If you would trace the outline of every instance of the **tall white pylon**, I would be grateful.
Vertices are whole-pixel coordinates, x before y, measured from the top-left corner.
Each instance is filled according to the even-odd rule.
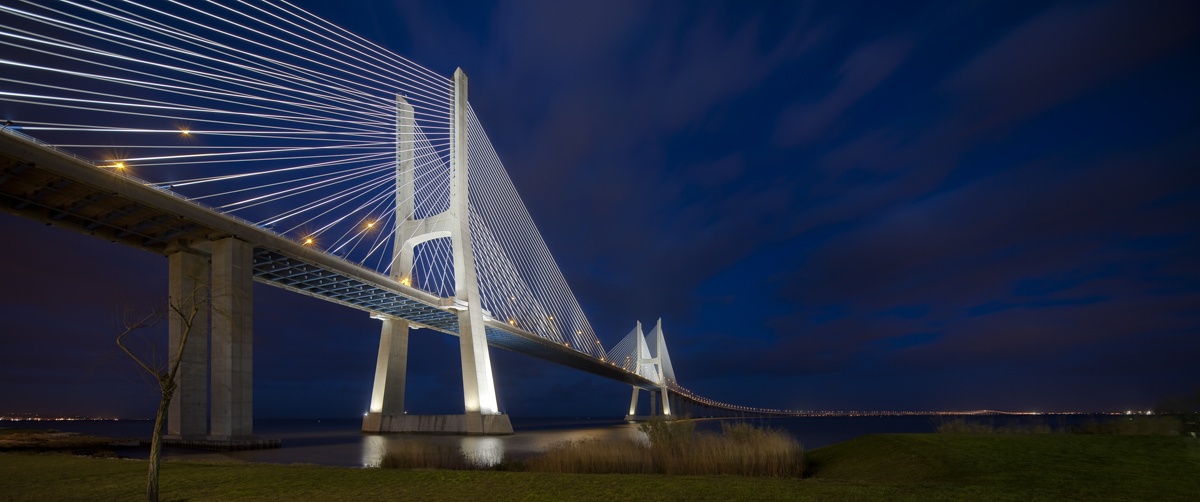
[[[459,67],[454,74],[455,91],[454,95],[453,140],[451,144],[450,201],[449,207],[450,219],[454,221],[450,228],[453,250],[456,299],[466,303],[468,309],[459,311],[459,330],[464,390],[465,407],[468,417],[468,432],[472,432],[471,414],[497,415],[499,410],[490,363],[490,358],[483,318],[482,304],[471,245],[468,198],[468,77]]]
[[[413,286],[414,249],[417,245],[437,238],[451,238],[455,286],[455,305],[459,306],[458,325],[464,393],[465,429],[466,434],[485,434],[484,415],[500,415],[492,373],[483,317],[483,311],[471,244],[468,184],[468,115],[467,96],[468,78],[460,67],[454,74],[454,96],[450,152],[449,205],[445,211],[422,218],[415,218],[414,148],[416,132],[413,120],[413,109],[403,96],[397,96],[397,155],[396,234],[391,276],[405,286]],[[403,372],[405,364],[391,360],[406,358],[406,354],[394,354],[400,346],[407,347],[407,323],[398,319],[385,319],[371,408],[370,413],[402,410],[402,406],[386,399],[388,385],[394,385],[397,380],[383,375],[396,366]],[[401,389],[398,393],[402,400],[403,375],[398,380]],[[394,353],[385,355],[385,349]]]
[[[675,378],[662,330],[662,321],[660,317],[654,329],[648,337],[643,334],[641,322],[637,322],[636,326],[617,347],[632,345],[633,352],[632,357],[635,363],[633,372],[659,385],[659,391],[651,391],[651,414],[654,413],[654,393],[661,394],[664,415],[668,416],[672,415],[669,396],[669,386]],[[639,389],[634,387],[630,407],[629,416],[635,416],[636,412]]]
[[[656,367],[661,396],[663,415],[672,416],[668,389],[669,381],[674,381],[674,376],[662,331],[662,320],[659,318],[654,329],[649,336],[644,346],[648,349],[647,357],[638,362],[645,364],[654,364]]]

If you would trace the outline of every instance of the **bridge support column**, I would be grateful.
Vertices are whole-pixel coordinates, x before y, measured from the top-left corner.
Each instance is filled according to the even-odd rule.
[[[449,211],[455,222],[450,229],[453,247],[456,298],[466,302],[468,309],[459,311],[458,325],[464,392],[465,423],[467,435],[486,434],[512,434],[513,430],[507,416],[500,414],[490,362],[490,357],[483,320],[483,309],[473,255],[469,222],[469,201],[468,94],[468,77],[459,67],[454,74],[455,89],[454,98],[454,136],[451,157],[451,183]]]
[[[169,312],[169,352],[172,364],[179,353],[180,359],[176,382],[177,387],[169,405],[166,436],[170,439],[204,439],[208,430],[208,363],[209,285],[210,265],[207,257],[185,252],[176,252],[168,257],[169,267],[169,303],[176,311]],[[179,349],[180,343],[184,343],[182,353]]]
[[[653,417],[657,415],[657,405],[656,401],[657,397],[657,393],[653,391],[649,392],[650,398],[650,412],[649,416]]]
[[[670,395],[668,390],[664,386],[661,390],[662,400],[663,416],[668,417],[672,416],[672,410],[670,400]]]
[[[414,155],[415,131],[412,106],[401,96],[397,96],[397,186],[396,209],[397,227],[391,276],[406,287],[416,284],[412,274],[415,246],[433,239],[451,238],[456,304],[467,307],[458,311],[458,328],[464,396],[464,415],[409,415],[400,420],[381,420],[378,431],[383,432],[418,432],[461,433],[471,435],[500,435],[514,433],[508,416],[500,414],[493,378],[483,316],[483,308],[471,245],[470,221],[468,200],[469,184],[467,75],[459,68],[454,75],[453,132],[450,155],[449,205],[445,212],[415,219]],[[364,431],[374,426],[371,422],[376,400],[373,394],[372,407],[364,421]],[[376,392],[381,378],[377,367]],[[384,358],[382,342],[380,358]]]
[[[639,393],[640,388],[634,387],[632,393],[632,398],[629,410],[628,416],[632,417],[636,415]]]
[[[380,432],[391,429],[390,424],[394,417],[403,417],[405,392],[409,324],[406,320],[389,317],[379,317],[382,321],[382,327],[374,383],[370,408],[363,421],[362,432]]]
[[[209,439],[221,441],[253,439],[252,323],[253,263],[253,247],[247,242],[231,237],[212,242],[212,411]]]

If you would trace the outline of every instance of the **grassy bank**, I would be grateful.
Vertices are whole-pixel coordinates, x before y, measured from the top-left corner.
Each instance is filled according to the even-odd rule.
[[[30,429],[9,428],[0,430],[0,451],[25,451],[34,452],[68,450],[78,453],[93,455],[99,452],[113,449],[115,444],[128,443],[133,440],[127,439],[118,439],[92,436],[67,432],[60,432],[54,429],[44,430]],[[109,456],[116,456],[110,452]]]
[[[901,434],[870,436],[806,452],[811,475],[806,478],[756,478],[733,476],[592,475],[525,472],[357,469],[296,465],[164,462],[163,499],[212,500],[584,500],[1005,500],[1191,500],[1200,490],[1200,447],[1193,438],[1155,436]],[[146,465],[143,461],[94,459],[55,454],[0,453],[0,500],[137,500],[141,495]]]

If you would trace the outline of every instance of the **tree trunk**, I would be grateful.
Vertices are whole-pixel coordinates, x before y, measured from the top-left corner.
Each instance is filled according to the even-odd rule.
[[[161,459],[163,430],[166,424],[169,405],[173,392],[169,390],[163,390],[161,397],[160,404],[158,408],[153,434],[151,440],[151,447],[146,494],[147,502],[159,502],[159,470]]]

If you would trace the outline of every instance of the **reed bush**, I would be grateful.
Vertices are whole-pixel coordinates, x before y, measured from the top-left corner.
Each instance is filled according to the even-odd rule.
[[[652,448],[661,452],[677,452],[686,447],[693,440],[694,430],[694,423],[690,420],[666,421],[662,419],[652,419],[639,425],[638,429],[646,435]]]
[[[381,457],[379,467],[395,469],[442,469],[461,470],[478,469],[487,467],[467,458],[457,445],[441,444],[422,441],[403,441],[389,446],[387,450]]]
[[[657,420],[642,424],[639,429],[647,435],[648,442],[585,440],[558,444],[543,454],[527,461],[525,465],[529,471],[572,473],[603,473],[693,475],[800,476],[803,472],[803,450],[799,442],[788,433],[743,423],[722,424],[722,434],[695,434],[691,421],[666,422]]]
[[[723,427],[723,435],[698,434],[679,455],[663,455],[659,472],[669,474],[696,475],[716,475],[721,474],[747,476],[770,476],[777,477],[800,476],[803,472],[803,451],[798,441],[786,432],[740,424],[730,428]]]
[[[617,440],[588,439],[586,440],[565,442],[554,445],[545,452],[526,461],[525,470],[539,472],[576,473],[618,473],[647,474],[654,473],[651,449],[645,443],[634,440]]]

